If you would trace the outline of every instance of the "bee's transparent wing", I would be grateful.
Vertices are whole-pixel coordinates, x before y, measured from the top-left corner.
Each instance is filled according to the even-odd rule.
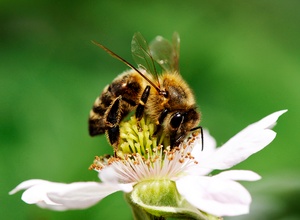
[[[155,66],[154,61],[151,54],[149,47],[146,41],[142,35],[139,32],[134,34],[131,45],[131,49],[133,58],[137,64],[139,68],[145,69],[144,70],[148,73],[154,75],[156,78],[157,80],[157,72]]]
[[[150,50],[153,57],[156,62],[159,63],[162,68],[167,71],[179,71],[179,56],[180,44],[180,40],[179,36],[177,32],[176,31],[173,35],[173,42],[171,43],[167,40],[161,36],[157,36],[150,44]]]

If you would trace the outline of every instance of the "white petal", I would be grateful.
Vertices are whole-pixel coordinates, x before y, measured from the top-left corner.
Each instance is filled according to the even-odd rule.
[[[29,204],[35,204],[41,207],[56,210],[81,209],[89,207],[93,205],[108,195],[117,191],[122,190],[120,186],[113,184],[108,184],[92,182],[80,182],[68,184],[51,182],[43,180],[29,180],[20,184],[14,189],[9,193],[11,194],[15,193],[21,190],[25,190],[22,196],[23,201]]]
[[[250,125],[241,131],[224,144],[224,145],[216,150],[210,157],[206,158],[201,162],[203,167],[210,167],[214,169],[227,169],[241,162],[246,159],[253,154],[259,151],[268,145],[276,137],[276,133],[268,128],[272,127],[275,124],[279,116],[280,116],[288,110],[283,110],[274,113],[266,117],[255,123]]]
[[[95,204],[105,197],[117,191],[119,191],[122,189],[118,185],[102,183],[90,182],[79,182],[77,183],[65,184],[64,186],[54,191],[47,193],[48,197],[54,202],[62,205],[68,209],[84,209],[89,207]]]
[[[119,186],[121,190],[127,193],[131,192],[133,188],[133,184],[135,183],[125,183],[127,184],[120,183],[117,172],[116,172],[114,168],[110,166],[109,166],[99,171],[98,177],[105,183],[110,184],[115,184]]]
[[[211,167],[205,167],[201,162],[210,157],[210,155],[214,153],[216,149],[216,143],[215,139],[211,136],[208,130],[204,129],[203,130],[204,142],[203,151],[202,149],[202,145],[201,138],[199,138],[195,144],[193,149],[191,153],[192,155],[198,163],[197,165],[193,166],[188,169],[188,172],[193,175],[205,175],[211,172],[212,171]]]
[[[281,115],[288,111],[289,110],[281,110],[276,112],[275,112],[265,117],[259,121],[253,124],[252,125],[252,126],[256,126],[261,127],[272,129],[276,124],[276,122]]]
[[[64,211],[68,209],[64,206],[59,204],[54,203],[52,204],[47,203],[44,201],[40,201],[35,204],[41,208],[53,210],[58,211]]]
[[[216,147],[216,143],[215,139],[211,136],[208,130],[204,129],[203,130],[203,136],[204,142],[203,151],[202,149],[202,145],[201,138],[197,139],[197,141],[192,152],[192,154],[195,158],[196,160],[200,161],[204,158],[210,154],[215,151]],[[201,136],[200,134],[199,136]]]
[[[117,185],[121,188],[119,189],[126,193],[128,193],[132,191],[133,189],[133,183],[129,183],[131,184],[121,184]]]
[[[37,179],[30,179],[32,180],[28,180],[23,182],[18,185],[12,190],[9,192],[9,196],[10,195],[17,193],[18,191],[27,189],[31,187],[32,186],[44,183],[46,183],[49,181]]]
[[[33,180],[28,180],[23,182],[10,192],[9,194],[13,194],[21,190],[26,190],[22,195],[22,200],[27,203],[30,204],[34,204],[43,201],[47,204],[52,205],[58,205],[49,199],[46,194],[49,191],[53,190],[61,185],[60,183],[52,183],[48,181],[36,179],[31,179]]]
[[[248,213],[251,201],[251,197],[248,191],[241,185],[237,182],[230,180],[226,180],[222,178],[207,177],[195,176],[187,176],[183,178],[176,181],[177,188],[180,194],[185,197],[187,201],[199,209],[203,211],[211,214],[217,216],[232,216],[244,214]]]
[[[112,183],[116,183],[116,185],[119,181],[117,173],[113,167],[112,166],[108,166],[106,167],[100,171],[99,172],[98,176],[102,181],[103,182]]]
[[[246,170],[227,170],[229,171],[224,171],[214,176],[214,178],[220,178],[234,180],[251,181],[256,181],[262,178],[256,173],[252,171]]]

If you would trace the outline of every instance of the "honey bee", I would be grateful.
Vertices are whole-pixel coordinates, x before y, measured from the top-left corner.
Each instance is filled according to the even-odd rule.
[[[101,48],[113,57],[119,60],[131,68],[130,70],[124,72],[114,79],[111,84],[106,86],[101,94],[95,101],[89,117],[89,132],[91,136],[106,133],[109,142],[113,147],[116,152],[119,143],[120,135],[119,124],[124,117],[130,112],[135,110],[135,116],[139,122],[145,113],[157,127],[154,135],[163,132],[170,138],[170,142],[171,148],[178,146],[184,140],[188,133],[201,128],[201,135],[203,136],[202,127],[198,125],[200,121],[201,115],[197,109],[194,96],[191,89],[181,76],[179,72],[179,53],[180,39],[178,34],[174,33],[172,43],[160,36],[156,37],[149,45],[140,33],[136,33],[133,37],[131,45],[131,49],[133,57],[138,66],[137,68],[101,44],[93,41],[93,43]],[[162,72],[158,75],[157,66],[160,66]],[[203,137],[202,138],[202,149],[203,147]]]

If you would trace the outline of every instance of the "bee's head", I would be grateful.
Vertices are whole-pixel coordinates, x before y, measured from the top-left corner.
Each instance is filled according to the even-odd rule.
[[[169,124],[168,129],[169,127],[170,137],[171,147],[178,146],[192,129],[197,126],[200,121],[200,113],[196,111],[196,107],[194,107],[184,111],[177,111],[173,113],[170,117]]]

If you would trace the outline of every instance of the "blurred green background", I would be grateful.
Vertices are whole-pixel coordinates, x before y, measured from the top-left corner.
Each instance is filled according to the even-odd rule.
[[[299,144],[300,82],[300,1],[278,1],[255,0],[251,1],[147,1],[49,1],[15,1],[1,0],[0,5],[0,152],[0,219],[41,220],[64,219],[132,219],[130,209],[124,201],[122,193],[117,193],[108,197],[90,209],[62,212],[44,210],[20,201],[21,193],[9,197],[7,192],[26,179],[39,178],[58,182],[98,181],[96,172],[87,170],[95,155],[100,155],[112,152],[104,137],[90,138],[87,131],[87,120],[91,106],[104,87],[127,67],[92,44],[90,40],[97,40],[131,62],[130,44],[133,33],[140,31],[149,42],[158,34],[171,39],[173,31],[178,31],[181,37],[181,52],[180,65],[182,75],[194,90],[199,105],[203,114],[202,126],[209,129],[220,145],[244,127],[277,110],[288,109],[290,111],[281,117],[275,129],[278,133],[276,140],[262,151],[235,167],[239,169],[251,169],[263,176],[262,181],[244,184],[254,196],[250,215],[225,219],[300,219],[300,148]]]

